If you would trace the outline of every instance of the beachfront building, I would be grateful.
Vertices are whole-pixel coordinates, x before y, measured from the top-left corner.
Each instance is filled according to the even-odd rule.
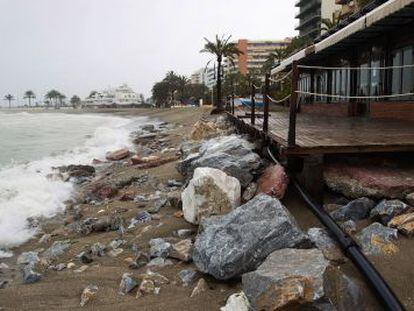
[[[298,66],[300,99],[299,103],[301,112],[314,114],[347,117],[388,118],[414,120],[414,34],[412,30],[414,26],[414,0],[372,0],[364,8],[342,20],[340,24],[315,40],[314,44],[284,60],[278,67],[272,70],[273,75],[292,69],[295,61]]]
[[[202,68],[194,72],[190,77],[190,82],[193,84],[204,84],[207,88],[211,89],[214,87],[215,83],[215,70],[216,69],[207,67],[208,68]]]
[[[227,60],[225,60],[224,67],[226,72],[230,73],[234,73],[238,72],[245,76],[252,72],[256,72],[261,70],[264,64],[271,53],[275,52],[275,50],[280,49],[286,48],[291,42],[291,38],[287,38],[282,40],[253,40],[241,39],[236,42],[238,49],[243,53],[236,57],[234,62],[234,66]]]
[[[126,83],[116,88],[109,88],[105,90],[98,92],[92,92],[90,96],[86,98],[83,102],[83,106],[96,107],[120,106],[123,107],[131,107],[142,104],[138,94],[133,91]]]
[[[321,33],[321,25],[322,19],[327,19],[332,20],[334,15],[338,13],[342,8],[340,2],[345,2],[345,0],[297,0],[295,5],[299,8],[299,10],[296,17],[299,21],[295,29],[299,31],[299,36],[305,38],[313,40],[318,37]]]

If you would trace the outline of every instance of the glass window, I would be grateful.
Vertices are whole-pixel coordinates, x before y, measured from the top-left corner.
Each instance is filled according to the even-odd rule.
[[[406,68],[402,69],[402,93],[412,93],[414,90],[414,85],[413,72],[414,68],[410,67],[411,68]],[[403,50],[403,65],[412,65],[413,63],[413,49],[412,47],[408,47]]]
[[[365,96],[369,95],[369,90],[368,85],[369,87],[370,70],[366,68],[370,67],[367,65],[369,64],[363,64],[359,67],[363,70],[359,70],[358,75],[358,84],[357,95],[360,96]]]
[[[393,68],[392,71],[392,84],[391,91],[392,89],[392,94],[396,94],[400,93],[401,87],[401,69],[399,68]],[[392,55],[392,65],[395,66],[401,66],[402,64],[401,58],[402,54],[401,51],[394,51]]]

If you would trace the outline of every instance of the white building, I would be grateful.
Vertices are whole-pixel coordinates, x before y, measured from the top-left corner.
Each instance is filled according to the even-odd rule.
[[[121,106],[129,106],[138,105],[142,104],[138,94],[133,91],[126,83],[116,88],[109,88],[100,92],[93,93],[93,94],[85,99],[83,103],[86,106],[114,106],[112,105]]]
[[[194,72],[191,76],[190,80],[192,84],[204,84],[207,88],[212,89],[214,86],[216,81],[215,80],[215,75],[214,68],[203,68]]]

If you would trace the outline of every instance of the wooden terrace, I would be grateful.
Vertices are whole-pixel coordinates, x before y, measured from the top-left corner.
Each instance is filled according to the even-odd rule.
[[[289,146],[288,140],[289,130],[289,112],[269,112],[268,127],[267,136],[279,145],[281,152],[287,155],[308,155],[315,154],[389,152],[401,152],[414,151],[414,122],[401,120],[383,119],[353,118],[331,117],[309,114],[299,113],[296,117],[296,140],[294,146]],[[246,125],[254,128],[258,131],[263,134],[263,117],[256,117],[253,126],[251,122],[250,114],[240,110],[236,110],[234,116],[238,120]]]

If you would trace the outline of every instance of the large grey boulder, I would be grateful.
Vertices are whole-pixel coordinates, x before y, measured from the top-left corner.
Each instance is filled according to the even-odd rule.
[[[337,221],[346,221],[351,220],[355,221],[363,219],[368,218],[370,212],[375,206],[375,201],[365,197],[354,200],[350,202],[346,205],[330,213],[332,218]]]
[[[247,203],[235,209],[225,216],[208,218],[200,226],[201,233],[197,237],[194,245],[193,260],[199,270],[212,275],[217,279],[223,280],[230,279],[257,268],[269,254],[278,249],[309,246],[310,242],[287,209],[282,205],[280,201],[267,195],[259,195]]]
[[[177,166],[177,170],[185,177],[190,178],[197,167],[207,167],[220,169],[229,175],[238,179],[243,187],[247,187],[254,177],[262,164],[260,156],[253,151],[256,146],[238,135],[232,135],[209,140],[203,143],[198,153],[189,155],[186,159],[180,162]]]
[[[307,304],[317,301],[325,296],[324,287],[324,275],[329,263],[324,257],[321,251],[317,249],[302,250],[298,249],[284,249],[276,251],[269,255],[264,263],[255,271],[242,275],[243,290],[254,310],[278,310],[289,306]]]
[[[241,187],[240,183],[236,178],[229,176],[221,170],[209,168],[197,168],[194,173],[194,175],[188,186],[182,193],[183,213],[186,220],[193,224],[199,224],[201,219],[204,217],[209,217],[213,215],[219,215],[227,213],[241,204]]]

